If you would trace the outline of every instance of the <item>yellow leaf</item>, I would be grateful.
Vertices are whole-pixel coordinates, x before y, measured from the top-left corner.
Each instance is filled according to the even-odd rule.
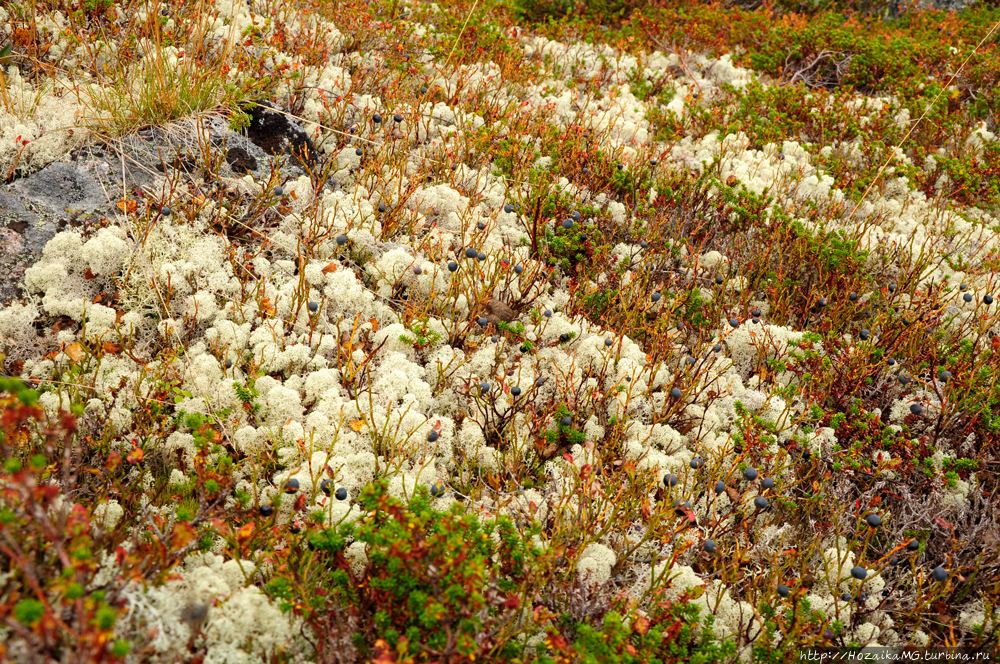
[[[365,425],[365,421],[360,419],[349,422],[349,426],[356,432],[360,432]]]
[[[82,348],[78,342],[73,342],[65,347],[64,351],[69,358],[74,362],[79,362],[83,356],[83,352]]]

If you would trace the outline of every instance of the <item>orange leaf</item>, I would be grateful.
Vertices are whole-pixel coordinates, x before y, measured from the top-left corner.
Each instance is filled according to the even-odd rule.
[[[78,342],[73,342],[65,347],[64,352],[74,362],[79,362],[83,356],[83,352],[82,348]]]
[[[349,422],[349,426],[356,432],[360,432],[365,425],[365,421],[360,419]]]
[[[121,353],[122,349],[121,345],[113,342],[104,342],[103,348],[106,353],[112,354],[116,354]]]
[[[135,464],[139,463],[143,460],[144,456],[144,452],[141,448],[136,447],[132,451],[127,457],[126,460],[131,464]]]
[[[237,538],[240,543],[244,543],[249,540],[252,536],[255,525],[253,521],[247,523],[238,530]]]
[[[652,508],[650,503],[648,499],[644,498],[642,503],[641,510],[642,514],[648,518],[652,515]]]
[[[331,262],[322,269],[322,273],[325,275],[335,272],[338,266],[336,262]]]
[[[274,306],[270,303],[270,298],[263,298],[260,304],[260,308],[261,312],[268,316],[273,316],[276,310]]]
[[[179,522],[174,525],[172,544],[177,549],[183,548],[195,539],[197,535],[193,527],[186,522]]]
[[[130,213],[134,213],[137,208],[137,203],[132,200],[123,199],[117,202],[117,206],[121,211]]]
[[[373,318],[368,321],[371,323],[372,327],[372,332],[377,332],[379,327],[379,325],[377,319]]]
[[[648,631],[650,624],[649,620],[642,616],[636,616],[634,623],[634,627],[637,632],[641,635],[645,635]]]
[[[97,277],[98,276],[94,274],[89,267],[88,267],[84,275],[85,279],[89,280],[93,279]]]
[[[395,656],[392,652],[388,643],[383,639],[378,639],[374,646],[375,652],[371,664],[393,664],[397,661]]]
[[[566,654],[569,650],[569,643],[561,634],[555,633],[550,633],[546,640],[551,648],[559,651]]]

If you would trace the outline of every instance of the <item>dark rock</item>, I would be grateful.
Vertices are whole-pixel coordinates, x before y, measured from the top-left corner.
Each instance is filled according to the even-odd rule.
[[[258,167],[257,161],[246,149],[239,147],[232,147],[227,151],[226,160],[234,172],[241,175],[252,171],[256,171]]]
[[[253,143],[269,154],[274,155],[288,154],[309,168],[315,165],[319,155],[311,140],[299,121],[282,112],[274,105],[266,101],[254,101],[242,108],[251,118],[250,124],[243,132]]]

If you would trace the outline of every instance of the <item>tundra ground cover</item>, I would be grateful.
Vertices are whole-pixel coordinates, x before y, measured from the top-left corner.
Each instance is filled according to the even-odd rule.
[[[17,661],[522,661],[789,661],[811,645],[926,645],[995,648],[1000,580],[997,474],[1000,427],[998,264],[1000,224],[996,9],[908,12],[890,21],[837,11],[782,15],[710,4],[588,5],[581,21],[539,4],[189,2],[38,2],[0,9],[0,31],[13,47],[3,53],[0,172],[13,181],[63,159],[87,160],[94,145],[127,168],[141,141],[174,140],[144,184],[107,191],[116,213],[58,233],[25,275],[23,298],[0,309],[4,378],[0,535],[3,655]],[[231,143],[240,133],[258,141],[286,117],[307,136],[238,149]]]

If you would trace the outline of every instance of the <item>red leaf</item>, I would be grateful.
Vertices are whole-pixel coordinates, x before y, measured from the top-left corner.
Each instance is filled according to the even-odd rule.
[[[954,527],[947,521],[941,517],[936,517],[935,522],[940,526],[946,529],[950,530],[954,530]]]

